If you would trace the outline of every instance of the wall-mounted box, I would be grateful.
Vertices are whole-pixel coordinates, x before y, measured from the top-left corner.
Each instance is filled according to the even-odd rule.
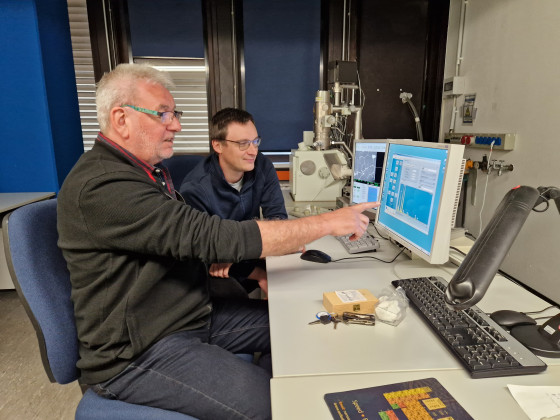
[[[465,93],[465,78],[460,76],[456,76],[448,78],[444,79],[443,94],[445,96],[456,96],[461,95]]]

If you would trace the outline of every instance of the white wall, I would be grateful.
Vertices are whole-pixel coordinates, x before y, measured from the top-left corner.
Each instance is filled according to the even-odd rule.
[[[515,150],[507,152],[494,151],[491,158],[504,160],[514,165],[514,171],[498,176],[494,172],[489,176],[486,198],[482,215],[482,227],[486,224],[506,192],[516,185],[560,187],[560,0],[469,0],[466,8],[463,50],[460,74],[466,78],[467,93],[476,93],[477,118],[472,125],[463,125],[461,117],[457,119],[456,132],[510,132],[518,134]],[[552,207],[545,213],[531,213],[502,267],[505,272],[530,285],[535,280],[546,279],[555,300],[560,303],[560,216],[552,201]],[[460,15],[462,0],[451,0],[451,4],[445,77],[453,76],[455,72]],[[479,171],[475,207],[470,202],[472,183],[469,178],[466,228],[477,237],[479,233],[479,219],[486,175]],[[442,134],[450,128],[452,100],[443,99]],[[489,150],[466,148],[465,157],[477,161]],[[458,106],[462,106],[463,98],[459,97]]]

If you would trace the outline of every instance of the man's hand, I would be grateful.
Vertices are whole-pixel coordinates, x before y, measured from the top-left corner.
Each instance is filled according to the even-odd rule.
[[[257,221],[261,232],[262,244],[262,250],[261,257],[276,255],[283,255],[301,250],[306,244],[326,235],[340,236],[349,234],[351,240],[355,240],[362,236],[366,230],[369,222],[368,217],[362,214],[363,211],[380,206],[378,202],[369,202],[343,208],[315,216],[305,217],[293,220],[275,221]]]
[[[369,218],[362,213],[366,210],[378,207],[380,203],[378,202],[369,202],[342,208],[332,212],[328,212],[321,215],[328,219],[327,222],[331,228],[330,235],[337,236],[341,236],[351,234],[350,240],[355,240],[362,236],[367,229],[369,222]]]
[[[254,280],[258,281],[258,284],[265,294],[266,295],[268,294],[267,275],[266,271],[262,268],[257,266],[254,269],[249,275],[248,278]]]
[[[229,270],[232,265],[232,263],[212,263],[209,269],[209,274],[214,277],[227,278],[229,277]]]

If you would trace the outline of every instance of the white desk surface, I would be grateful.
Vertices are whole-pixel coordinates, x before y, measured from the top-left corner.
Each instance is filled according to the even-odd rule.
[[[324,420],[333,419],[323,398],[326,393],[345,391],[427,378],[432,377],[437,379],[475,420],[529,420],[507,388],[508,384],[532,386],[560,386],[560,366],[549,366],[546,373],[531,375],[483,379],[471,379],[465,369],[395,372],[297,377],[272,378],[271,382],[272,404],[272,419],[277,420]]]
[[[5,289],[13,289],[14,287],[6,264],[3,242],[2,230],[1,228],[3,215],[17,208],[33,202],[49,199],[55,195],[53,192],[27,192],[25,193],[0,193],[0,290]]]
[[[436,376],[460,402],[467,390],[480,390],[480,401],[489,402],[492,396],[483,390],[500,392],[500,401],[519,417],[504,415],[496,418],[525,418],[518,406],[508,407],[515,402],[508,392],[501,391],[506,384],[560,385],[560,359],[543,359],[549,366],[546,372],[536,375],[495,379],[472,379],[450,352],[410,307],[405,318],[397,327],[378,322],[373,326],[339,324],[335,331],[332,325],[308,325],[322,309],[322,294],[329,291],[366,288],[378,297],[384,288],[393,289],[390,282],[395,279],[422,276],[436,275],[449,280],[457,267],[450,263],[440,266],[431,266],[421,260],[411,260],[402,255],[391,265],[369,259],[321,264],[301,260],[299,253],[287,256],[267,258],[273,377],[271,384],[274,419],[323,419],[330,418],[323,399],[324,393]],[[488,313],[502,308],[536,312],[550,305],[502,276],[497,276],[484,298],[477,306]],[[335,238],[325,237],[307,246],[307,249],[318,249],[328,253],[334,260],[349,256]],[[381,240],[381,251],[368,254],[389,261],[399,252],[392,244]],[[473,403],[465,408],[477,419],[497,417],[475,415],[484,409]],[[319,415],[314,410],[319,405],[326,415]],[[544,314],[552,316],[556,311]]]
[[[53,197],[55,194],[52,192],[26,192],[22,193],[0,193],[0,213],[4,213],[27,204],[37,201],[39,201]]]
[[[339,324],[335,331],[332,325],[308,325],[318,311],[323,311],[322,294],[329,291],[366,288],[378,297],[384,288],[392,289],[391,280],[417,276],[438,275],[449,281],[456,267],[449,263],[443,266],[431,266],[419,260],[411,260],[401,255],[395,263],[387,264],[371,260],[351,260],[347,262],[320,264],[301,260],[298,253],[288,256],[267,258],[273,372],[275,377],[289,376],[376,372],[426,369],[460,369],[460,364],[412,309],[407,310],[407,317],[396,327],[378,321],[375,326],[349,325]],[[477,306],[488,313],[500,309],[520,309],[524,311],[540,310],[549,305],[540,299],[506,279],[498,277],[491,285],[485,297]],[[349,256],[332,236],[318,240],[307,247],[325,251],[335,259]],[[392,245],[382,240],[382,251],[370,254],[389,261],[398,252]]]

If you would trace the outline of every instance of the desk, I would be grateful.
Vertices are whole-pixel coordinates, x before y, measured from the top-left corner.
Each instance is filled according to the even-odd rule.
[[[549,365],[560,365],[559,359],[545,359],[549,370],[539,375],[493,379],[472,379],[433,333],[411,308],[407,312],[407,316],[399,326],[395,327],[378,322],[374,327],[340,324],[335,331],[331,325],[307,325],[318,311],[322,310],[322,292],[327,291],[366,288],[378,296],[384,288],[392,288],[390,280],[417,276],[438,275],[449,281],[456,267],[450,263],[439,266],[430,266],[422,260],[411,260],[402,255],[391,265],[372,260],[356,260],[322,265],[305,261],[294,255],[267,258],[273,373],[271,384],[274,420],[293,419],[330,419],[323,397],[324,393],[385,384],[426,377],[436,377],[461,403],[466,396],[464,389],[479,389],[481,397],[489,398],[486,393],[493,389],[499,401],[511,401],[513,409],[520,419],[525,416],[504,387],[507,383],[560,384],[560,370]],[[528,311],[544,309],[548,304],[506,279],[498,275],[478,307],[487,312],[507,308]],[[333,237],[325,237],[307,246],[327,252],[335,259],[349,256]],[[391,260],[398,251],[392,244],[382,240],[380,251],[370,254],[385,260]],[[326,415],[311,414],[307,416],[288,410],[292,407],[303,408],[307,406],[325,408]],[[465,409],[478,419],[497,418],[492,416],[475,416],[472,408],[477,405],[470,396],[464,403]],[[498,418],[517,418],[505,415]]]
[[[532,386],[560,386],[560,366],[549,366],[546,374],[472,380],[465,370],[400,371],[396,372],[311,376],[272,378],[271,383],[273,420],[290,419],[322,420],[333,419],[323,398],[326,393],[350,390],[432,377],[436,378],[447,390],[467,411],[475,420],[529,420],[507,388],[508,384]]]
[[[1,226],[2,220],[6,214],[20,207],[30,203],[47,199],[54,197],[55,194],[51,192],[31,192],[27,193],[0,193],[0,289],[13,289],[14,287],[7,266],[3,243],[3,236],[1,230]]]

